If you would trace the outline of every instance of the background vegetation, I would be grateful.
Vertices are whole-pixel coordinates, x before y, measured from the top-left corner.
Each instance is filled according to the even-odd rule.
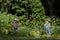
[[[3,34],[7,36],[7,35],[12,35],[13,32],[13,26],[12,26],[12,22],[13,22],[14,18],[17,18],[19,20],[19,28],[18,28],[18,34],[15,35],[19,37],[39,37],[39,38],[42,37],[42,38],[45,38],[46,37],[46,33],[45,33],[44,24],[47,18],[51,18],[45,15],[45,11],[44,11],[44,8],[40,0],[6,0],[4,1],[4,0],[0,0],[0,33]],[[51,34],[52,34],[52,37],[60,38],[60,36],[59,36],[60,34],[59,34],[60,33],[60,27],[59,27],[60,25],[59,19],[55,17],[52,17],[52,24],[51,24],[52,26],[51,26]],[[57,35],[58,35],[58,36]],[[57,37],[56,36],[57,36]]]

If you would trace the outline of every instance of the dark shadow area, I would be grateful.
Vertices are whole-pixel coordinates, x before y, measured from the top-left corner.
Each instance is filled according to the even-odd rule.
[[[56,16],[60,18],[60,0],[54,0],[54,5],[53,6],[55,11],[56,9],[55,14]]]
[[[60,18],[60,0],[54,0],[53,7],[53,15],[59,18]],[[47,1],[48,0],[41,0],[42,3],[45,9],[45,12],[47,16],[50,16],[49,7]]]
[[[31,14],[32,14],[32,9],[31,6],[28,5],[29,3],[25,5],[25,4],[23,4],[21,5],[21,3],[17,2],[15,0],[11,1],[12,4],[14,4],[17,3],[20,7],[25,9],[25,12],[22,11],[22,12],[18,12],[18,13],[16,12],[16,10],[20,10],[19,8],[14,8],[14,9],[12,9],[12,5],[9,6],[8,13],[10,13],[14,15],[16,14],[16,16],[22,16],[22,15],[26,15],[27,16],[27,13],[28,13],[28,20]],[[17,14],[16,13],[17,13]]]
[[[48,4],[46,0],[41,0],[42,4],[44,7],[46,15],[49,16],[49,8]],[[47,9],[47,10],[46,11],[46,9]]]

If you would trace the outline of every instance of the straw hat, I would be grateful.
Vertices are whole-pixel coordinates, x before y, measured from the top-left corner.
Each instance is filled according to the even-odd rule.
[[[51,22],[51,19],[48,19],[48,22]]]
[[[16,19],[15,17],[14,21],[18,21],[17,17]]]

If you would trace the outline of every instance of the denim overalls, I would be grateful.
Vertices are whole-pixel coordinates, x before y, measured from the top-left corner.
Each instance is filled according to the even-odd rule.
[[[45,26],[46,32],[48,34],[50,34],[50,23],[47,21],[44,26]]]

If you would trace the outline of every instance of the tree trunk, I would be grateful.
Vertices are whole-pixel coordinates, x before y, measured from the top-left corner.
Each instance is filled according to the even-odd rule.
[[[47,0],[49,8],[50,17],[54,16],[53,15],[53,6],[54,0]]]

